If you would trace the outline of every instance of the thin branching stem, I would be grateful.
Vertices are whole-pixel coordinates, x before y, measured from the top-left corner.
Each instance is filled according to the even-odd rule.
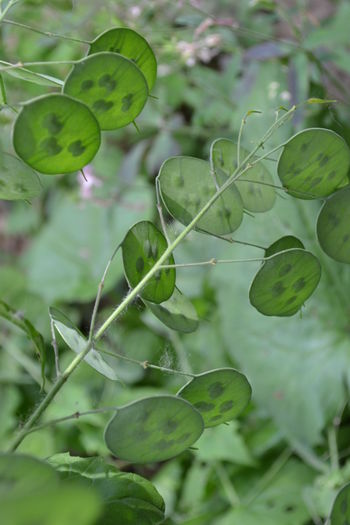
[[[164,265],[160,266],[160,269],[183,268],[197,267],[204,266],[215,266],[219,264],[245,263],[248,262],[261,262],[267,260],[267,258],[259,258],[237,259],[219,259],[213,258],[206,261],[193,262],[189,263],[184,263]]]
[[[89,45],[91,44],[91,41],[81,39],[65,35],[55,33],[46,31],[21,23],[12,20],[4,19],[2,21],[3,24],[12,25],[24,29],[49,37],[54,38],[62,39],[82,44]]]
[[[236,169],[228,179],[220,188],[209,200],[172,243],[166,249],[155,264],[137,285],[132,289],[121,303],[120,303],[97,331],[94,337],[94,341],[100,339],[109,327],[134,300],[140,293],[148,282],[166,261],[176,248],[187,236],[194,228],[203,216],[220,197],[224,191],[228,188],[246,171],[250,168],[249,162],[271,137],[273,133],[289,119],[295,112],[297,106],[293,106],[290,110],[277,120],[267,131],[259,142]],[[85,347],[73,360],[64,371],[21,429],[10,446],[10,451],[16,450],[29,431],[35,424],[63,386],[70,376],[90,351],[93,345],[92,338],[89,338]]]
[[[136,359],[117,353],[99,349],[97,350],[101,353],[110,356],[114,358],[119,359],[138,365],[144,369],[144,370],[149,368],[174,375],[179,375],[187,377],[195,377],[195,374],[165,367],[152,364],[147,361],[140,361]]]

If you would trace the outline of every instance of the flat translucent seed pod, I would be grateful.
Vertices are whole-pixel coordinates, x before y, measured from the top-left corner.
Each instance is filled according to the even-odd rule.
[[[158,177],[162,199],[170,214],[181,223],[187,226],[190,222],[217,191],[214,177],[208,162],[192,157],[181,156],[168,158],[160,168]],[[197,223],[196,227],[214,235],[224,235],[234,232],[241,224],[243,217],[243,202],[235,185],[230,185]],[[217,178],[219,186],[226,182],[226,177],[219,174]]]
[[[147,82],[149,90],[151,90],[156,80],[157,72],[157,64],[155,56],[152,49],[143,36],[131,29],[127,28],[117,27],[108,30],[99,35],[90,45],[89,55],[100,52],[112,52],[117,53],[127,58],[136,64],[142,72]]]
[[[2,152],[0,158],[0,199],[9,200],[18,200],[22,199],[29,200],[39,195],[42,188],[38,175],[28,166],[16,157],[10,154]]]
[[[350,264],[350,187],[346,187],[329,198],[323,206],[319,214],[317,222],[317,234],[320,245],[323,251],[330,257],[337,261]]]
[[[122,245],[122,252],[125,275],[131,287],[135,287],[149,271],[168,247],[167,242],[163,234],[149,221],[141,221],[133,226],[126,235]],[[175,285],[176,273],[175,268],[169,268],[158,270],[145,286],[140,294],[143,299],[156,303],[161,303],[170,298],[174,291]],[[164,264],[174,265],[174,259],[171,255]]]
[[[55,327],[69,348],[78,354],[86,348],[87,344],[87,340],[81,333],[62,312],[55,308],[50,308],[50,314]],[[92,348],[83,360],[101,374],[111,380],[117,380],[118,378],[112,367],[107,363],[99,352]]]
[[[239,191],[242,199],[244,208],[252,212],[266,212],[272,208],[276,199],[276,193],[274,188],[268,185],[273,185],[274,181],[271,174],[261,161],[251,168],[240,177],[235,184]],[[226,177],[231,176],[237,167],[237,146],[232,140],[220,138],[212,142],[210,155],[212,168],[219,172],[224,173]],[[249,152],[241,147],[240,150],[240,158],[241,162],[247,157]]]
[[[189,401],[201,414],[204,421],[205,427],[213,427],[233,419],[239,415],[247,406],[251,397],[251,387],[246,377],[235,369],[231,368],[221,368],[197,375],[181,388],[177,395]]]
[[[153,314],[162,322],[171,329],[185,333],[189,333],[194,331],[197,329],[199,322],[197,313],[191,301],[175,287],[173,294],[168,300],[163,302],[160,304],[156,304],[148,301],[144,301]]]
[[[348,525],[350,522],[350,484],[346,484],[339,492],[337,495],[332,508],[330,519],[330,525]]]
[[[249,295],[251,304],[261,313],[268,316],[292,316],[301,308],[304,303],[312,294],[316,288],[319,282],[321,274],[321,268],[318,259],[311,253],[302,249],[294,248],[275,254],[263,264],[255,276],[250,288]]]
[[[305,248],[303,244],[299,239],[294,236],[288,235],[290,236],[284,236],[279,239],[270,245],[265,251],[265,257],[269,257],[277,253],[293,248],[299,248],[303,249]]]
[[[65,93],[83,102],[89,107],[96,117],[102,130],[110,130],[123,127],[132,122],[141,112],[148,98],[148,88],[146,80],[140,69],[130,60],[116,53],[104,52],[91,55],[78,62],[73,68],[66,80],[63,89]]]
[[[66,95],[60,94],[50,94],[38,98],[26,103],[15,121],[13,136],[13,145],[18,156],[25,162],[40,173],[49,174],[59,174],[73,172],[81,169],[93,159],[100,146],[100,130],[97,120],[86,105]]]
[[[201,435],[204,427],[201,415],[190,403],[176,396],[162,395],[163,396],[150,397],[134,402],[119,409],[108,424],[105,431],[105,442],[110,451],[119,458],[134,463],[147,463],[166,460],[180,454],[195,442]]]
[[[326,197],[338,189],[349,183],[347,175],[350,164],[350,150],[342,137],[330,130],[318,128],[311,128],[300,132],[293,136],[284,147],[278,163],[278,175],[284,187],[288,189],[290,194],[297,198],[304,199],[309,199]]]

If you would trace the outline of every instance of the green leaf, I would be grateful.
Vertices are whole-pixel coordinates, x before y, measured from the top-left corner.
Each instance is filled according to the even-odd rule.
[[[126,277],[131,287],[135,287],[151,269],[160,257],[166,250],[168,246],[165,238],[161,232],[149,221],[141,221],[133,226],[126,235],[122,245],[122,249],[124,268]],[[155,303],[161,303],[169,299],[173,292],[175,287],[176,272],[174,268],[159,270],[147,283],[140,294],[142,298]],[[174,257],[171,255],[165,264],[174,264]]]
[[[37,174],[29,167],[16,157],[8,153],[2,152],[0,160],[0,199],[11,200],[17,200],[21,199],[29,200],[40,194],[42,188]]]
[[[270,173],[263,163],[258,163],[241,176],[235,184],[239,191],[242,199],[244,208],[252,212],[265,212],[271,209],[275,203],[276,195],[274,188],[263,183],[272,185],[274,182]],[[210,155],[212,168],[217,172],[223,172],[227,178],[234,172],[237,166],[237,146],[233,141],[221,138],[216,140],[212,143]],[[241,147],[240,150],[240,156],[242,161],[247,156],[249,152]]]
[[[265,257],[269,257],[280,252],[293,248],[298,248],[303,249],[305,248],[303,244],[299,239],[291,235],[287,235],[289,236],[284,236],[279,239],[270,245],[265,251]]]
[[[87,343],[86,339],[64,314],[55,308],[50,308],[50,315],[52,319],[55,327],[69,348],[77,354],[85,350]],[[92,348],[84,359],[90,366],[109,379],[114,380],[119,380],[115,372],[103,358],[99,352]]]
[[[350,484],[347,484],[341,489],[337,495],[332,508],[330,519],[330,525],[348,525],[350,518]]]
[[[23,67],[19,68],[4,69],[3,72],[4,73],[15,78],[48,87],[52,87],[63,86],[64,82],[61,80],[51,76],[35,72]],[[12,64],[8,62],[0,60],[0,65],[7,66],[11,66]]]
[[[205,427],[211,427],[219,425],[225,422],[230,421],[236,417],[245,409],[249,402],[251,397],[251,387],[246,377],[235,369],[231,368],[222,368],[200,374],[193,378],[185,385],[180,389],[177,395],[189,401],[200,413],[204,421]]]
[[[73,457],[67,453],[54,455],[49,461],[59,472],[62,480],[74,480],[78,479],[98,491],[104,504],[103,514],[97,524],[103,525],[111,523],[123,525],[125,523],[132,525],[157,525],[164,517],[164,501],[151,482],[136,474],[118,471],[113,465],[108,464],[100,457],[85,458]]]
[[[107,426],[105,432],[105,439],[107,446],[114,455],[121,459],[136,463],[146,463],[166,460],[180,454],[195,442],[203,432],[203,419],[197,410],[188,402],[178,397],[163,395],[164,396],[150,397],[134,402],[119,409]]]
[[[192,157],[181,156],[168,158],[160,168],[158,179],[160,184],[161,196],[165,205],[172,216],[184,225],[188,225],[191,221],[216,192],[214,177],[208,162]],[[243,205],[239,192],[235,186],[231,185],[217,200],[197,223],[197,228],[216,235],[223,235],[231,233],[239,227],[243,218]],[[226,177],[219,174],[218,179],[219,186],[226,181]]]
[[[55,471],[46,463],[38,460],[30,456],[20,454],[4,453],[0,453],[0,502],[9,497],[14,500],[32,491],[39,491],[45,488],[49,484],[54,484],[58,483],[58,477]]]
[[[153,314],[168,327],[174,330],[186,333],[192,332],[196,330],[199,324],[197,312],[190,300],[175,287],[172,296],[167,300],[160,304],[156,304],[148,301],[144,301]]]
[[[296,134],[289,140],[283,150],[278,163],[278,175],[284,187],[288,189],[290,194],[297,198],[304,199],[310,199],[328,196],[337,189],[349,183],[347,176],[350,163],[350,151],[344,139],[334,132],[326,129],[316,128],[310,128]]]
[[[89,54],[107,51],[119,54],[127,58],[136,64],[142,72],[147,82],[150,91],[155,83],[157,72],[157,64],[155,56],[152,49],[146,40],[138,33],[131,29],[118,27],[108,30],[99,35],[91,44]]]
[[[85,200],[83,205],[78,206],[74,195],[68,196],[67,193],[56,199],[55,205],[51,207],[51,215],[32,241],[31,245],[24,255],[23,264],[27,270],[29,289],[44,298],[47,304],[62,302],[88,302],[94,300],[100,280],[108,260],[119,241],[124,237],[125,233],[135,222],[148,215],[152,207],[151,192],[147,186],[141,191],[137,188],[131,188],[123,193],[123,204],[118,206],[103,206],[90,200]],[[111,290],[124,275],[121,257],[116,257],[105,280],[104,292]]]
[[[313,254],[302,249],[294,248],[274,255],[264,263],[255,276],[250,288],[249,295],[250,302],[260,313],[270,316],[292,316],[301,308],[304,303],[312,294],[316,288],[319,282],[321,274],[321,269],[319,261]]]
[[[19,314],[19,312],[14,309],[5,302],[0,299],[0,316],[19,328],[23,331],[32,342],[39,357],[41,362],[41,375],[44,388],[45,382],[45,375],[46,353],[45,343],[42,335],[38,332],[30,321]]]
[[[144,76],[138,67],[130,60],[118,54],[104,52],[91,55],[76,64],[66,79],[63,92],[87,104],[95,115],[102,130],[109,130],[124,127],[135,119],[141,112],[148,98],[148,87]]]
[[[57,474],[51,466],[34,458],[16,453],[17,454],[0,454],[0,493],[1,525],[30,525],[34,524],[57,525],[69,525],[73,522],[78,525],[94,525],[100,512],[100,501],[96,492],[91,488],[71,482],[61,483]]]
[[[42,173],[49,174],[58,174],[72,172],[81,169],[93,159],[100,146],[100,131],[97,120],[86,105],[72,98],[62,94],[50,94],[35,99],[25,104],[17,118],[14,126],[13,141],[14,147],[18,156],[33,168]]]
[[[320,245],[324,252],[330,257],[337,261],[350,264],[350,235],[349,231],[350,217],[350,187],[347,187],[333,195],[326,201],[319,214],[317,222],[317,234]]]

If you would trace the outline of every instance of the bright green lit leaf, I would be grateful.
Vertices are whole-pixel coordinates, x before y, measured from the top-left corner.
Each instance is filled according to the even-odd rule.
[[[2,152],[0,160],[0,199],[11,200],[15,200],[24,199],[29,200],[35,197],[40,193],[42,188],[37,174],[29,167],[16,157],[10,154]]]
[[[251,387],[246,377],[235,369],[229,368],[223,368],[206,372],[198,375],[181,388],[177,395],[189,401],[201,414],[204,421],[205,427],[212,427],[231,420],[237,416],[242,412],[249,402],[251,397]]]
[[[270,316],[292,316],[301,308],[304,303],[312,294],[316,288],[319,282],[321,274],[321,268],[318,259],[311,253],[299,248],[295,248],[282,252],[278,253],[265,262],[258,271],[250,287],[249,296],[251,304],[262,314]]]
[[[33,100],[25,104],[15,123],[13,137],[13,144],[18,156],[33,168],[42,173],[49,174],[61,174],[79,170],[91,161],[99,149],[100,143],[100,131],[97,120],[86,105],[65,95],[59,94],[50,94]]]
[[[144,301],[154,315],[162,322],[171,329],[186,333],[194,332],[197,328],[199,323],[197,313],[191,301],[175,287],[173,294],[168,300],[163,302],[160,304],[155,304],[148,301]]]
[[[347,484],[340,490],[334,502],[333,507],[331,513],[330,521],[330,525],[347,525],[350,521],[350,484]]]
[[[350,263],[350,231],[349,227],[350,221],[350,187],[347,187],[330,197],[321,209],[317,222],[317,236],[322,249],[330,257],[337,261],[345,263]]]
[[[338,135],[330,130],[318,128],[311,128],[298,133],[287,142],[280,157],[278,164],[278,175],[284,187],[288,189],[290,194],[297,198],[304,199],[310,199],[324,197],[329,195],[349,182],[347,175],[350,163],[350,151],[345,141]]]
[[[252,212],[265,212],[271,209],[275,203],[276,195],[274,188],[265,184],[273,184],[274,182],[270,173],[262,163],[258,163],[242,175],[235,183],[240,193],[243,202],[244,208]],[[237,167],[237,145],[232,141],[228,139],[216,139],[211,146],[211,162],[213,169],[218,172],[223,172],[227,178],[234,172]],[[241,162],[248,155],[248,151],[241,147],[240,152]]]
[[[303,244],[299,239],[292,235],[288,235],[281,238],[276,241],[269,246],[265,251],[265,257],[269,257],[280,252],[293,248],[298,248],[303,249],[305,248]]]
[[[162,199],[170,214],[181,223],[187,225],[198,213],[216,192],[216,187],[209,163],[203,160],[191,157],[180,156],[167,159],[161,167],[158,175]],[[240,195],[236,187],[232,184],[217,200],[197,223],[198,228],[217,235],[223,235],[231,233],[240,226],[243,216],[243,207]],[[226,176],[218,175],[218,183],[222,185],[226,180]]]
[[[95,53],[107,51],[119,54],[127,58],[136,64],[142,72],[147,82],[150,91],[155,83],[157,72],[157,65],[155,56],[148,42],[139,34],[133,30],[128,28],[113,28],[99,35],[91,44],[89,52],[90,55]]]
[[[87,345],[87,341],[83,335],[79,331],[64,314],[55,308],[50,308],[50,314],[53,320],[55,327],[70,349],[77,353],[77,354],[83,351]],[[115,372],[107,363],[100,354],[99,352],[92,348],[84,359],[90,366],[109,379],[113,380],[117,380],[118,378]]]
[[[105,431],[105,440],[110,451],[120,459],[136,463],[145,463],[161,461],[171,458],[181,453],[194,443],[203,432],[203,420],[199,412],[188,402],[178,397],[165,395],[147,398],[134,402],[119,409],[108,424]]]
[[[76,64],[66,79],[63,92],[87,104],[96,117],[102,130],[108,130],[120,128],[132,122],[141,112],[148,98],[148,87],[144,76],[138,67],[130,60],[115,53],[98,53],[89,56]]]
[[[124,268],[126,277],[131,287],[135,287],[143,278],[147,274],[167,248],[167,241],[161,232],[149,221],[141,221],[132,227],[128,232],[122,244],[122,249]],[[142,298],[155,303],[161,303],[169,299],[173,292],[175,287],[176,271],[172,268],[157,271],[144,287],[141,293]],[[174,259],[171,255],[165,264],[174,264]]]

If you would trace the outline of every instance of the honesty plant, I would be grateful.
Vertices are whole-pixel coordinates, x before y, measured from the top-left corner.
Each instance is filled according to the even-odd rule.
[[[279,107],[274,123],[250,152],[240,145],[248,113],[243,119],[237,143],[220,137],[212,143],[209,159],[180,156],[167,159],[161,167],[156,182],[157,201],[162,231],[152,222],[142,221],[134,225],[119,243],[107,266],[99,287],[88,334],[82,334],[65,315],[54,308],[49,309],[58,375],[53,386],[15,436],[9,452],[0,456],[0,502],[7,523],[22,524],[40,522],[43,515],[49,516],[45,523],[56,523],[51,515],[61,512],[60,501],[68,491],[83,498],[91,516],[99,516],[101,524],[118,517],[124,523],[160,523],[164,516],[163,501],[149,482],[120,473],[111,467],[100,464],[91,471],[85,469],[89,461],[61,455],[50,460],[51,465],[14,452],[29,433],[43,427],[37,422],[70,376],[83,360],[109,380],[117,380],[117,374],[105,359],[105,355],[137,362],[110,350],[99,350],[99,341],[111,325],[138,296],[149,310],[170,329],[185,333],[196,331],[199,321],[192,303],[176,285],[176,268],[235,263],[239,260],[214,260],[177,263],[173,252],[192,230],[233,243],[239,242],[230,236],[239,229],[246,213],[264,213],[272,208],[278,192],[283,192],[297,199],[324,200],[316,225],[318,242],[326,254],[338,261],[350,264],[350,195],[348,173],[350,162],[350,151],[343,139],[330,130],[315,128],[305,130],[269,151],[263,151],[274,132],[292,117],[297,107],[288,110]],[[6,74],[15,74],[24,80],[36,80],[61,90],[25,102],[14,122],[13,135],[13,152],[4,152],[1,157],[0,198],[10,200],[21,199],[30,200],[41,193],[39,174],[52,175],[83,170],[99,150],[102,131],[120,128],[134,122],[146,103],[156,78],[156,60],[152,49],[142,36],[128,28],[112,28],[89,43],[88,55],[73,64],[65,82],[32,72],[20,64],[1,64],[2,86]],[[245,409],[251,397],[251,388],[246,376],[231,368],[214,369],[198,375],[172,370],[146,362],[138,362],[142,366],[187,376],[189,380],[176,395],[162,395],[141,399],[125,406],[103,407],[95,411],[111,411],[113,415],[105,430],[104,439],[109,450],[120,459],[140,463],[162,461],[175,456],[194,444],[205,429],[230,421]],[[251,304],[265,316],[291,316],[299,312],[318,285],[321,275],[321,264],[297,237],[288,236],[278,239],[264,250],[260,259],[252,258],[245,261],[260,261],[261,265],[248,291]],[[106,274],[119,248],[122,252],[125,275],[131,291],[98,328],[96,320]],[[17,319],[11,306],[1,303],[0,315],[26,332],[36,346],[44,365],[44,352],[41,337],[28,321]],[[345,525],[350,519],[350,490],[346,486],[340,493],[332,511],[332,525]],[[56,341],[56,332],[76,355],[64,371],[60,372]],[[170,238],[164,216],[164,210],[184,227],[176,238]],[[266,163],[273,153],[281,150],[277,168],[280,185],[276,185]],[[70,523],[78,511],[71,495],[70,506],[59,523]],[[66,486],[63,482],[73,473],[83,483]],[[106,497],[104,488],[95,481],[102,478],[110,485],[110,496]],[[91,478],[100,493],[105,507],[91,490]],[[15,492],[8,498],[9,470]],[[22,510],[16,505],[18,493],[22,499]],[[44,424],[55,424],[75,415]],[[127,503],[121,496],[121,492],[131,498]],[[79,524],[89,523],[82,515]],[[323,102],[311,99],[305,103]]]

